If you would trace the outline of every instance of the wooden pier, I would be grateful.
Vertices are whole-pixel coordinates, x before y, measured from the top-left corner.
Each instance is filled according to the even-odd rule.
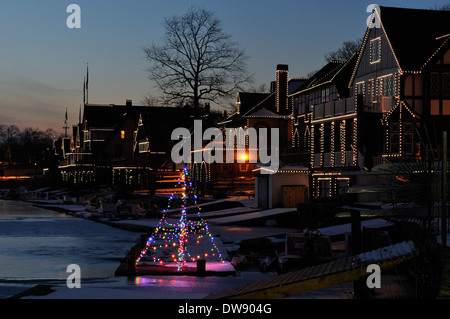
[[[356,281],[368,275],[367,268],[368,264],[376,263],[382,269],[387,269],[414,258],[418,252],[403,245],[393,245],[370,252],[354,256],[341,258],[325,263],[309,267],[296,271],[291,272],[267,279],[254,282],[246,285],[225,290],[210,295],[205,299],[275,299],[300,294],[306,292],[329,287],[348,282]],[[371,259],[371,254],[376,257]]]

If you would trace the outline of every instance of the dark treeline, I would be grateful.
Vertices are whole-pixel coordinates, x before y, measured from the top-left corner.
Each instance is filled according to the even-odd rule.
[[[28,127],[21,130],[16,125],[0,125],[0,168],[17,167],[23,167],[37,166],[39,167],[50,166],[54,163],[54,159],[53,141],[59,137],[59,134],[50,128],[44,131]]]

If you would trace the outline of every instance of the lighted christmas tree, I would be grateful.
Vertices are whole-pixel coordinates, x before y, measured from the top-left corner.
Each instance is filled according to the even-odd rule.
[[[153,235],[149,237],[144,248],[140,254],[136,261],[136,267],[152,265],[170,266],[175,264],[178,271],[182,271],[187,264],[191,262],[195,262],[199,260],[224,262],[221,254],[214,240],[214,237],[210,234],[206,221],[202,218],[200,213],[201,209],[197,203],[197,197],[194,192],[188,171],[185,167],[183,171],[178,183],[180,191],[179,199],[175,193],[170,196],[167,209],[163,211],[163,215],[154,231]],[[170,209],[179,208],[181,214],[179,219],[171,224],[170,219]]]

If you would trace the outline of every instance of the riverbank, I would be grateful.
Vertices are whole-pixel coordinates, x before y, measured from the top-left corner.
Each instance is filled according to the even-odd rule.
[[[111,299],[118,298],[182,298],[186,292],[186,298],[204,298],[213,292],[266,278],[270,278],[277,275],[274,270],[263,272],[259,271],[257,264],[248,265],[242,269],[238,269],[235,275],[224,276],[225,280],[221,279],[217,276],[212,276],[208,278],[195,276],[178,276],[166,275],[160,276],[156,274],[141,276],[112,277],[96,283],[85,282],[82,290],[72,289],[67,289],[64,284],[52,286],[49,294],[42,296],[35,295],[21,298],[55,299],[102,298]],[[250,212],[259,226],[250,226],[248,222],[243,224],[235,223],[215,223],[214,218],[223,219],[225,215],[234,216],[234,221],[240,216],[249,215],[249,211],[255,208],[244,205],[240,208],[220,210],[220,201],[215,210],[205,211],[204,215],[212,217],[207,219],[210,231],[221,243],[223,248],[227,253],[228,260],[245,244],[247,248],[263,248],[269,245],[282,242],[286,234],[300,231],[299,229],[276,226],[273,218],[270,223],[260,222],[264,214],[254,215],[255,211]],[[47,202],[37,202],[33,201],[33,205],[83,219],[89,219],[93,222],[124,230],[132,231],[143,235],[153,231],[159,222],[157,217],[136,219],[110,220],[106,217],[92,218],[92,212],[85,211],[83,206],[71,205]],[[382,281],[386,283],[382,292],[377,293],[377,298],[414,298],[410,285],[410,280],[401,273],[387,273]],[[332,299],[353,299],[353,282],[345,284],[293,296],[291,298]],[[352,230],[349,224],[343,224],[319,229],[320,233],[326,233],[336,237],[342,236]],[[362,222],[362,227],[382,229],[393,225],[384,219],[373,219]],[[336,254],[344,253],[345,247],[341,241],[335,241],[332,248]],[[186,285],[193,285],[198,284],[197,290],[188,292],[184,289],[176,289]],[[159,288],[154,290],[156,284]],[[151,291],[146,291],[145,286]]]

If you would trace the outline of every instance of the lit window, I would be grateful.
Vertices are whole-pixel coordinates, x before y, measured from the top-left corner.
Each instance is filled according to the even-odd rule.
[[[376,38],[370,41],[370,63],[377,63],[381,61],[381,38]]]
[[[249,168],[249,164],[239,164],[239,171],[242,172],[247,172]]]
[[[125,130],[121,130],[121,139],[125,139]]]

